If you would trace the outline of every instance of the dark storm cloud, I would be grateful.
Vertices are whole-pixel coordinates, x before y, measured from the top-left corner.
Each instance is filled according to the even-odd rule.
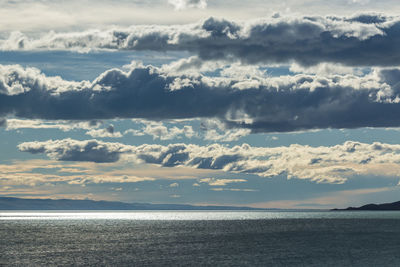
[[[363,77],[349,75],[326,77],[314,75],[302,75],[238,80],[227,78],[214,78],[199,76],[194,77],[170,75],[154,67],[136,67],[129,72],[113,69],[105,72],[92,82],[75,82],[65,81],[58,77],[47,77],[35,69],[24,69],[18,66],[0,66],[0,116],[5,117],[11,115],[22,118],[57,120],[95,120],[121,118],[141,118],[151,120],[201,118],[216,118],[233,128],[247,128],[257,132],[279,132],[326,128],[393,127],[400,126],[400,71],[396,69],[377,70]]]
[[[75,33],[50,33],[38,39],[31,39],[20,33],[13,33],[9,39],[0,41],[0,46],[3,50],[68,49],[84,50],[99,49],[174,51],[188,51],[198,54],[202,60],[232,59],[252,64],[261,63],[284,63],[295,61],[303,65],[312,65],[324,62],[332,62],[355,66],[389,66],[400,65],[400,22],[398,17],[393,17],[377,14],[360,14],[352,17],[304,17],[300,18],[282,17],[242,22],[237,22],[220,19],[210,18],[197,24],[166,26],[157,25],[145,26],[133,26],[127,29],[116,29],[105,31],[97,30]]]

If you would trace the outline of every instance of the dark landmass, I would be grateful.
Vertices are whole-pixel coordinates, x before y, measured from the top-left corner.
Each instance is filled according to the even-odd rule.
[[[393,211],[400,210],[400,201],[397,202],[380,204],[369,204],[359,207],[349,207],[345,209],[333,209],[333,211],[377,211]]]
[[[199,206],[183,204],[161,204],[139,203],[129,203],[105,201],[83,200],[61,199],[53,200],[55,199],[30,199],[7,197],[0,197],[0,210],[266,210],[256,208],[244,207],[222,206]]]

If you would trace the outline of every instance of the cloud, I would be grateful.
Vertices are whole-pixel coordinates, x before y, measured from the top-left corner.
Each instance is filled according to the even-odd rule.
[[[26,160],[24,161],[14,161],[7,164],[0,164],[0,185],[15,186],[25,185],[32,186],[45,185],[52,186],[64,183],[71,185],[83,185],[93,183],[133,183],[147,181],[153,181],[157,179],[142,173],[136,174],[132,173],[132,170],[124,169],[120,171],[114,171],[106,168],[107,164],[102,165],[85,162],[62,162],[51,160]],[[49,173],[50,169],[53,173]]]
[[[285,175],[289,178],[307,179],[315,182],[334,183],[344,183],[349,178],[360,175],[372,175],[393,177],[400,174],[400,145],[395,145],[380,143],[369,144],[350,141],[340,145],[325,147],[314,147],[298,145],[292,145],[285,147],[252,147],[246,144],[240,146],[228,147],[218,144],[206,146],[200,146],[192,144],[172,144],[167,146],[146,144],[138,146],[131,146],[118,143],[108,143],[95,140],[79,141],[68,139],[61,140],[40,142],[28,142],[18,145],[19,151],[34,153],[44,153],[54,159],[68,161],[80,161],[111,162],[123,159],[128,162],[153,164],[164,167],[189,167],[198,169],[219,170],[235,173],[253,174],[262,177],[274,177],[280,175]],[[221,186],[239,180],[207,179],[202,182]]]
[[[353,66],[395,66],[400,64],[400,36],[399,32],[400,26],[399,17],[394,17],[367,13],[349,17],[278,17],[238,22],[212,18],[194,24],[166,26],[162,25],[140,25],[122,29],[98,30],[92,30],[80,32],[59,33],[51,32],[35,39],[20,33],[13,32],[9,38],[0,41],[0,50],[76,50],[89,51],[93,49],[172,51],[188,51],[196,54],[203,60],[232,59],[251,64],[262,63],[289,63],[294,61],[305,66],[326,62],[338,63]]]
[[[153,137],[153,139],[166,140],[171,140],[177,138],[182,138],[182,136],[189,138],[196,136],[192,126],[186,125],[181,128],[176,127],[176,126],[168,128],[161,122],[157,122],[141,120],[140,122],[146,125],[141,130],[131,129],[125,131],[124,134],[131,134],[135,136],[142,136],[147,134]]]
[[[260,190],[250,189],[246,189],[230,188],[212,188],[209,190],[215,191],[222,192],[220,191],[224,191],[241,192],[256,192]]]
[[[216,119],[224,123],[223,129],[248,129],[254,132],[282,132],[328,128],[391,127],[400,127],[400,86],[400,70],[396,68],[390,69],[376,69],[364,76],[344,75],[334,75],[326,76],[300,74],[292,76],[266,77],[257,77],[245,79],[182,75],[178,76],[163,72],[158,68],[150,66],[138,66],[127,72],[117,69],[108,70],[92,81],[73,82],[64,80],[59,77],[47,77],[36,69],[0,65],[0,117],[12,116],[29,119],[62,120],[95,120],[122,118],[137,118],[149,120],[166,120],[199,118]],[[190,128],[167,129],[168,134],[164,136],[165,130],[162,125],[153,124],[145,131],[157,138],[172,138],[178,135],[190,137],[193,133]],[[233,132],[221,137],[225,133],[210,133],[209,140],[234,140],[249,133],[245,130]]]
[[[7,120],[3,118],[0,118],[0,127],[6,127],[7,125]]]
[[[169,187],[174,188],[175,188],[179,187],[179,183],[171,183],[169,186]]]
[[[121,153],[129,151],[129,147],[118,143],[105,143],[100,141],[94,140],[81,141],[69,139],[63,139],[65,140],[48,141],[44,143],[40,142],[23,143],[17,146],[21,152],[28,152],[33,154],[46,153],[50,158],[58,160],[69,161],[85,161],[101,163],[114,162],[118,161]]]
[[[93,130],[94,128],[98,128],[101,124],[101,122],[95,120],[89,121],[62,121],[58,120],[54,121],[45,121],[37,119],[36,120],[24,119],[25,120],[17,119],[4,119],[6,122],[6,130],[11,131],[9,130],[26,129],[58,129],[65,132],[78,129],[89,130]]]
[[[113,125],[111,123],[107,128],[101,129],[93,129],[89,131],[86,132],[86,134],[91,136],[95,138],[97,137],[104,138],[118,138],[122,137],[122,136],[121,132],[116,132]]]
[[[290,67],[290,71],[294,73],[312,74],[316,74],[325,76],[335,74],[339,74],[343,75],[350,74],[361,76],[363,75],[363,69],[361,68],[357,68],[345,66],[339,64],[321,63],[317,65],[306,67],[293,63]]]
[[[349,0],[350,3],[358,4],[365,5],[369,3],[371,1],[367,0]]]
[[[228,129],[224,124],[217,120],[209,119],[203,121],[200,126],[201,130],[205,131],[204,132],[204,139],[206,140],[222,142],[229,142],[236,141],[245,136],[249,135],[252,131],[249,129]]]
[[[65,121],[59,120],[51,121],[47,121],[36,119],[35,120],[27,119],[22,120],[20,119],[3,119],[7,131],[22,129],[57,129],[66,132],[74,130],[87,130],[86,134],[91,136],[95,138],[119,138],[123,136],[120,132],[114,130],[114,127],[111,123],[107,128],[97,129],[101,126],[102,122],[94,120],[88,121]],[[1,121],[0,122],[0,126],[2,126]]]
[[[75,177],[74,178],[70,177],[66,178],[64,175],[63,180],[65,181],[71,185],[84,185],[90,183],[98,183],[96,184],[103,183],[134,183],[148,181],[154,181],[155,179],[151,177],[141,177],[129,175],[119,175],[121,176],[113,175],[101,174],[98,174],[94,175],[87,175]]]
[[[219,0],[207,1],[211,6],[205,13],[204,9],[194,8],[186,9],[182,12],[171,12],[171,6],[167,0],[123,0],[119,1],[111,0],[96,1],[92,0],[85,0],[85,4],[78,0],[38,0],[34,1],[30,0],[6,1],[2,0],[0,14],[0,31],[21,30],[38,33],[49,30],[60,31],[82,29],[95,26],[106,27],[111,25],[154,24],[180,24],[196,21],[210,14],[217,17],[229,16],[231,18],[244,19],[265,16],[277,11],[283,14],[294,12],[298,14],[351,14],[356,12],[373,10],[388,13],[399,14],[399,8],[397,0],[381,0],[377,1],[357,0],[340,0],[330,1],[328,5],[325,0],[283,0],[253,0],[249,2],[234,0],[227,1]],[[184,3],[197,3],[201,1],[194,1],[180,0]]]
[[[223,179],[207,178],[203,178],[199,180],[199,183],[206,183],[211,186],[223,186],[227,185],[231,183],[238,183],[247,182],[247,180],[243,179]]]
[[[207,7],[207,3],[206,0],[168,0],[168,3],[172,5],[173,5],[176,10],[183,10],[189,8],[198,8],[203,9]]]
[[[249,129],[235,129],[225,130],[223,134],[218,133],[216,129],[212,129],[207,131],[206,132],[204,138],[206,140],[216,141],[221,142],[229,142],[236,141],[245,136],[249,135],[252,131]]]
[[[200,127],[201,132],[195,132],[193,126],[187,125],[181,127],[165,125],[163,122],[157,121],[136,120],[134,121],[145,125],[140,129],[131,129],[124,131],[124,135],[129,134],[136,136],[150,135],[154,139],[165,140],[180,139],[184,136],[189,139],[194,137],[212,141],[225,142],[229,142],[236,141],[245,136],[249,135],[252,131],[249,129],[227,129],[224,124],[217,120],[208,119],[206,120],[201,120]],[[171,120],[167,123],[183,123],[179,120]],[[197,121],[195,118],[189,121]],[[187,123],[187,120],[183,121]]]

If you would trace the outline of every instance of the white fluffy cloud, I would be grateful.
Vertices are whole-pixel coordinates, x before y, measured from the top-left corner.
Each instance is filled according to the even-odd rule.
[[[265,147],[252,147],[246,144],[240,146],[228,147],[217,144],[206,146],[201,146],[190,144],[174,144],[166,146],[145,144],[138,146],[133,146],[116,143],[108,143],[95,140],[80,141],[69,139],[40,142],[29,142],[23,143],[18,146],[21,151],[33,153],[44,153],[54,159],[68,161],[79,161],[112,162],[118,161],[121,157],[128,161],[159,165],[165,167],[171,167],[184,166],[201,169],[222,170],[228,172],[254,174],[263,177],[273,177],[279,175],[285,175],[289,178],[308,179],[315,182],[336,183],[343,183],[349,178],[359,175],[396,176],[400,174],[400,145],[395,145],[380,143],[369,144],[349,141],[341,145],[326,147],[314,147],[298,145],[271,148]],[[233,182],[245,182],[237,180],[229,180],[207,179],[199,182],[205,182],[211,185],[222,185]]]
[[[118,138],[122,137],[122,136],[121,132],[115,131],[114,127],[111,123],[108,127],[101,129],[91,129],[91,130],[86,132],[86,134],[91,136],[95,138],[97,137],[106,138]]]
[[[140,121],[146,125],[140,130],[131,129],[124,132],[124,134],[131,134],[135,136],[151,135],[153,139],[166,140],[170,140],[183,137],[184,135],[187,139],[196,136],[192,126],[186,125],[181,128],[175,127],[177,126],[169,127],[166,126],[161,122],[146,121],[142,120]]]

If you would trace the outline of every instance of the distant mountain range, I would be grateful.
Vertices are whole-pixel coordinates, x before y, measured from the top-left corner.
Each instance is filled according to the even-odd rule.
[[[369,204],[359,207],[349,207],[345,209],[332,209],[335,211],[343,211],[341,210],[350,211],[358,211],[356,210],[363,211],[388,211],[393,210],[391,211],[400,210],[400,201],[397,202],[380,204]]]
[[[162,204],[140,203],[130,203],[111,201],[78,200],[68,199],[32,199],[8,197],[0,197],[0,210],[281,210],[279,209],[266,209],[246,207],[228,206],[201,206],[185,204]],[[369,204],[359,207],[349,207],[345,209],[331,209],[335,211],[381,211],[400,210],[400,201],[397,202],[380,204]]]
[[[129,203],[105,201],[83,200],[61,199],[31,199],[7,197],[0,197],[0,210],[265,210],[263,209],[244,207],[222,206],[200,206],[181,204],[161,204],[139,203]]]

